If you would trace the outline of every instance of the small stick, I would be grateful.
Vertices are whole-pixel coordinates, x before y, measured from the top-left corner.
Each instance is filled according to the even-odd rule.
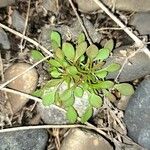
[[[28,5],[26,18],[25,22],[25,26],[23,32],[23,38],[22,36],[20,44],[21,54],[23,50],[23,44],[24,38],[26,31],[29,17],[30,7],[31,0],[29,0]]]
[[[39,61],[37,62],[33,65],[18,75],[9,80],[4,83],[0,85],[0,90],[11,82],[15,80],[16,79],[29,71],[42,62],[46,60],[52,56],[50,55],[46,57],[45,57]]]
[[[86,29],[83,24],[82,20],[78,14],[74,5],[72,1],[73,0],[68,0],[75,14],[76,15],[79,22],[85,34],[85,36],[86,36],[89,43],[92,44],[92,42],[88,34]]]
[[[12,29],[1,23],[0,22],[0,27],[1,27],[6,30],[12,33],[13,34],[14,34],[22,38],[23,38],[37,47],[38,47],[50,56],[52,56],[52,53],[44,47],[34,40],[16,31]]]
[[[113,13],[112,14],[110,10],[109,12],[109,9],[103,4],[102,3],[100,0],[92,0],[108,15],[109,17],[110,15],[110,19],[111,17],[113,21],[114,20],[127,34],[134,40],[138,47],[143,47],[144,45],[142,41],[128,29],[129,28],[125,26]]]

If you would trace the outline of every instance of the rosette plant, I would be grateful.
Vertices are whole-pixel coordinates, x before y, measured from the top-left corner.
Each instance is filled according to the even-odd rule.
[[[70,123],[75,123],[78,117],[80,117],[82,123],[86,122],[92,115],[94,108],[99,108],[103,105],[104,96],[110,99],[115,96],[112,94],[116,91],[120,92],[120,94],[125,95],[131,95],[135,92],[131,84],[125,83],[115,83],[114,81],[106,79],[107,75],[111,73],[119,70],[121,66],[117,63],[112,63],[106,66],[106,60],[110,55],[113,48],[113,40],[109,40],[104,47],[99,49],[95,44],[89,45],[83,33],[79,34],[76,43],[67,42],[63,42],[60,34],[56,31],[52,31],[50,36],[51,44],[53,51],[53,57],[44,62],[49,66],[47,70],[51,78],[50,80],[45,83],[45,85],[36,90],[33,95],[40,97],[42,100],[43,105],[48,106],[52,104],[58,105],[66,110],[66,116]],[[74,107],[75,98],[78,97],[82,99],[85,92],[88,94],[88,100],[87,98],[89,104],[84,113],[80,116],[77,111]],[[32,50],[31,55],[34,60],[39,60],[44,57],[42,53],[37,50]],[[63,90],[59,87],[65,83],[66,88]]]

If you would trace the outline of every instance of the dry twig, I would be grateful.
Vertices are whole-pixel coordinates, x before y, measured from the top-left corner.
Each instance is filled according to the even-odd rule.
[[[73,0],[68,0],[75,14],[76,15],[79,22],[82,28],[89,43],[92,44],[92,42],[88,34],[86,29],[83,24],[82,20],[78,14],[76,9],[72,1]]]
[[[23,47],[23,44],[24,38],[26,31],[29,17],[30,8],[31,0],[28,1],[28,2],[27,15],[26,13],[25,25],[23,33],[23,37],[21,39],[20,45],[21,53],[22,53],[24,45]]]

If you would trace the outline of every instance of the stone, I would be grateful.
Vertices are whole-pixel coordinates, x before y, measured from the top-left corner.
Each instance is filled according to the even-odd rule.
[[[22,33],[24,30],[25,24],[25,20],[17,10],[14,10],[12,14],[12,26],[18,31]]]
[[[125,111],[125,115],[124,120],[127,127],[129,137],[130,137],[137,143],[145,148],[150,149],[150,111],[150,76],[149,76],[143,80],[136,90],[134,94],[129,101],[127,108]]]
[[[3,7],[5,7],[14,3],[15,3],[15,0],[0,0],[0,8]]]
[[[47,145],[48,139],[48,134],[46,130],[44,129],[35,129],[31,130],[32,129],[28,130],[16,131],[4,133],[0,133],[0,150],[45,150]]]
[[[132,57],[128,60],[123,69],[119,77],[119,82],[131,81],[145,76],[149,74],[150,74],[150,67],[149,62],[150,64],[150,59],[148,55],[143,52],[138,52]],[[117,49],[114,49],[113,54],[106,62],[106,66],[111,63],[114,62],[116,62],[122,65],[129,54],[129,53],[132,54],[135,50],[128,46],[124,46]],[[117,77],[118,72],[114,72],[116,73],[110,73],[107,77],[107,79],[113,79]]]
[[[8,84],[8,87],[25,93],[30,94],[34,91],[37,85],[38,80],[38,76],[37,72],[35,68],[32,69],[21,76],[19,77],[15,80]],[[30,67],[31,67],[31,65],[27,63],[17,63],[11,66],[6,70],[4,74],[5,80],[6,81],[7,81],[20,74],[24,71]],[[24,96],[18,95],[11,93],[7,93],[8,97],[8,101],[10,101],[12,108],[12,109],[14,113],[18,112],[28,101],[30,99],[25,98]]]
[[[58,6],[57,2],[59,1],[55,0],[43,0],[42,6],[48,11],[51,11],[57,14],[59,9],[58,10]]]
[[[43,27],[41,33],[39,37],[39,42],[43,45],[48,49],[50,50],[51,49],[50,46],[50,38],[49,38],[52,31],[57,31],[61,34],[63,41],[68,41],[73,40],[71,41],[76,41],[77,37],[79,34],[79,33],[83,32],[81,27],[77,19],[73,24],[72,22],[72,26],[62,25],[58,27],[52,26],[47,26]],[[99,43],[101,39],[101,34],[98,33],[95,29],[93,25],[88,19],[84,18],[83,17],[84,24],[88,32],[90,37],[91,37],[91,40],[95,43]]]
[[[37,106],[37,111],[39,114],[41,118],[44,122],[46,124],[67,124],[68,122],[66,118],[66,112],[62,109],[60,109],[54,105],[47,106],[47,107],[44,106],[40,103],[38,103]]]
[[[4,49],[10,49],[10,43],[7,35],[5,31],[1,28],[0,29],[0,47]]]
[[[131,96],[124,96],[122,95],[120,99],[117,103],[116,105],[118,109],[123,110],[125,110],[129,101],[130,97]]]
[[[64,109],[61,108],[54,105],[46,106],[46,108],[43,104],[39,103],[37,106],[37,110],[41,117],[44,122],[44,123],[49,124],[65,124],[69,123],[69,122],[66,117],[66,113]],[[79,116],[81,117],[84,113],[87,107],[89,106],[88,95],[85,91],[84,94],[82,98],[76,97],[75,98],[74,107],[77,111]],[[63,83],[63,84],[59,86],[61,87],[58,89],[62,92],[66,90],[65,89],[67,88],[67,85]],[[96,114],[96,110],[95,109],[94,114]],[[52,90],[54,90],[53,88]]]
[[[145,12],[150,10],[150,5],[149,1],[145,0],[138,0],[138,3],[137,0],[124,0],[126,1],[120,0],[116,0],[115,2],[115,8],[121,10],[128,11],[132,11],[137,12],[141,11]],[[74,0],[74,2],[76,2],[79,9],[80,10],[83,12],[87,13],[95,11],[100,9],[100,7],[92,0]],[[102,0],[103,3],[109,7],[112,7],[114,5],[113,2],[115,1],[111,0]]]
[[[63,141],[60,150],[113,150],[112,146],[110,145],[108,141],[106,141],[103,137],[99,135],[86,130],[84,131],[80,129],[76,128],[71,130],[70,130],[68,134]]]
[[[135,14],[131,17],[130,22],[130,24],[134,26],[136,30],[138,30],[140,35],[150,35],[150,27],[149,29],[150,25],[150,12],[139,12]]]

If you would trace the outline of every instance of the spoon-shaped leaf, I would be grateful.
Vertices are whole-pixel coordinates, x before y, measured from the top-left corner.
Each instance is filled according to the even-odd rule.
[[[85,41],[85,37],[84,33],[80,33],[77,39],[77,43],[79,44]]]
[[[68,60],[73,61],[75,56],[75,52],[74,48],[72,44],[65,42],[67,43],[63,43],[62,48],[62,50],[67,59]]]
[[[55,99],[55,91],[45,91],[43,95],[42,96],[42,102],[44,106],[48,106],[54,103]]]
[[[104,69],[109,72],[113,72],[118,71],[121,67],[121,65],[117,63],[113,63],[109,65]]]
[[[101,60],[102,61],[108,58],[110,53],[109,49],[105,48],[101,48],[103,49],[100,49],[95,59],[96,60]]]
[[[90,119],[93,113],[93,110],[91,106],[90,106],[84,111],[86,112],[82,115],[81,119],[81,123],[84,123]]]
[[[61,44],[61,37],[59,33],[55,31],[52,31],[50,36],[50,40],[53,41],[55,41],[58,45],[60,48]]]
[[[123,95],[128,96],[132,95],[134,92],[133,86],[127,83],[119,83],[121,84],[117,84],[113,87],[116,89]]]
[[[92,106],[96,108],[98,108],[102,106],[102,98],[99,96],[93,93],[92,93],[89,98],[89,102],[91,105]]]
[[[76,50],[75,61],[79,60],[77,59],[79,58],[84,54],[87,48],[87,43],[85,42],[80,43],[78,46],[77,44]]]
[[[33,60],[38,61],[44,58],[43,54],[37,50],[32,50],[31,52],[31,56]]]
[[[75,123],[77,119],[77,115],[78,116],[76,111],[71,105],[67,110],[66,116],[70,123]]]
[[[114,47],[114,41],[111,39],[109,40],[105,43],[104,48],[105,48],[109,49],[110,53],[113,49]]]
[[[98,49],[96,45],[92,44],[87,48],[86,53],[89,58],[89,59],[93,60],[97,55],[98,53]]]

